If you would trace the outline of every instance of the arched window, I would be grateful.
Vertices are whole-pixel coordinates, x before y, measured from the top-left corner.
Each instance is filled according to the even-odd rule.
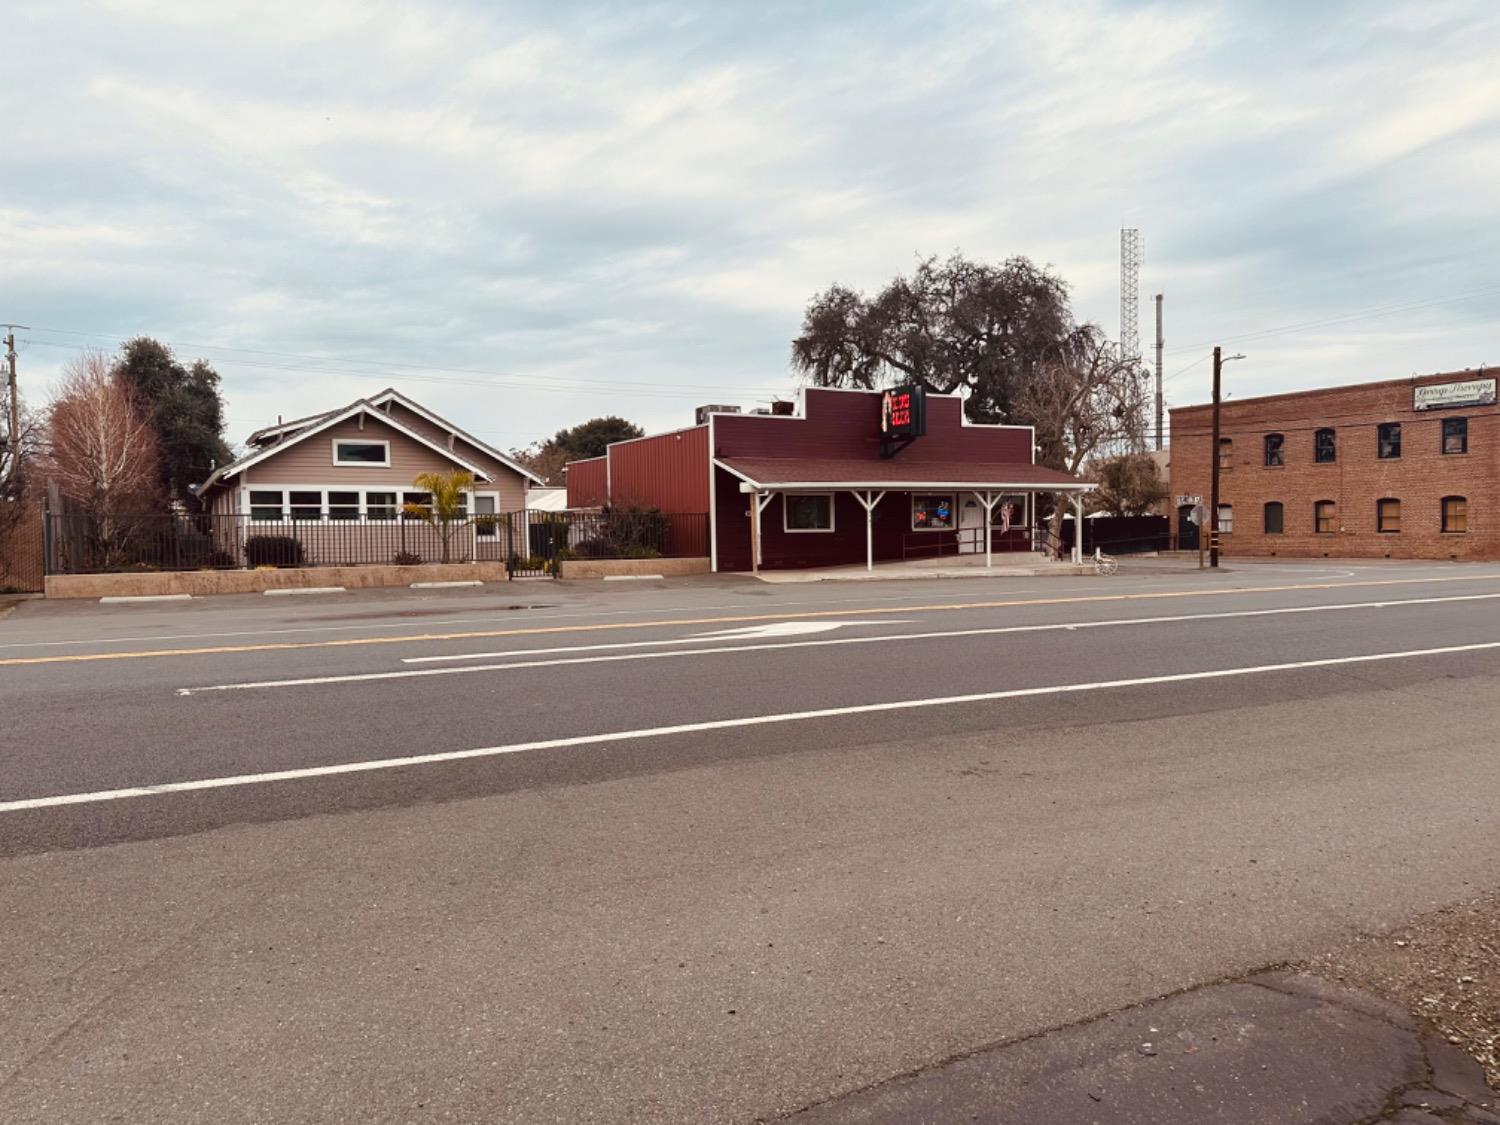
[[[1336,461],[1336,431],[1332,428],[1325,428],[1315,431],[1315,463],[1332,463]]]
[[[1284,530],[1284,505],[1280,502],[1267,502],[1264,506],[1264,533],[1269,534],[1282,534]]]
[[[1331,500],[1321,500],[1314,503],[1315,532],[1322,534],[1333,534],[1336,530],[1336,503]]]
[[[1377,531],[1383,533],[1398,533],[1401,529],[1401,503],[1399,499],[1391,498],[1377,500]]]
[[[1461,496],[1449,496],[1443,498],[1441,502],[1441,530],[1446,533],[1462,533],[1467,532],[1467,505],[1466,498]]]
[[[1264,463],[1267,467],[1284,465],[1284,435],[1279,433],[1265,434],[1264,441]]]

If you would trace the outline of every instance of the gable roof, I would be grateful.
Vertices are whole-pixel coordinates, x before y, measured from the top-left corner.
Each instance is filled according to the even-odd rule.
[[[316,417],[315,422],[281,441],[261,448],[231,463],[216,469],[194,492],[200,495],[215,484],[273,456],[302,441],[360,414],[366,414],[435,452],[473,474],[477,480],[490,481],[490,474],[400,422],[368,400],[360,399],[343,410]]]
[[[543,478],[514,460],[439,416],[392,388],[388,388],[367,400],[377,406],[394,401],[433,424],[448,431],[489,456],[539,485],[545,485]]]

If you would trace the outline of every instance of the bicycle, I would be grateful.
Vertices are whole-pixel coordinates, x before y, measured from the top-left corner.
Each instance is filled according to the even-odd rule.
[[[1103,554],[1101,549],[1097,545],[1093,557],[1093,561],[1096,574],[1102,576],[1113,576],[1118,571],[1118,561],[1114,557]]]

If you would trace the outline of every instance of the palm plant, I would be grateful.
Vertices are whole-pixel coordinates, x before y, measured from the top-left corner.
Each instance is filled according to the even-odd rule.
[[[472,474],[466,471],[456,471],[451,473],[427,472],[416,477],[413,486],[426,492],[431,498],[431,504],[405,504],[402,509],[406,516],[425,521],[438,531],[441,547],[441,562],[450,563],[450,546],[454,523],[466,516],[466,494],[471,491],[475,482]]]

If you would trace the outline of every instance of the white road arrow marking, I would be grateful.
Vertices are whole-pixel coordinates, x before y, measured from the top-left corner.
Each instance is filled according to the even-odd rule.
[[[891,619],[887,621],[838,620],[832,621],[791,621],[705,633],[691,634],[685,637],[531,649],[446,654],[403,658],[401,662],[407,664],[447,663],[470,660],[645,648],[678,646],[716,640],[728,641],[793,636],[829,631],[843,626],[911,623],[911,619]]]
[[[739,640],[796,636],[820,633],[851,626],[871,626],[889,624],[910,623],[909,619],[890,619],[883,621],[845,620],[796,620],[694,634],[693,639],[719,638]]]

